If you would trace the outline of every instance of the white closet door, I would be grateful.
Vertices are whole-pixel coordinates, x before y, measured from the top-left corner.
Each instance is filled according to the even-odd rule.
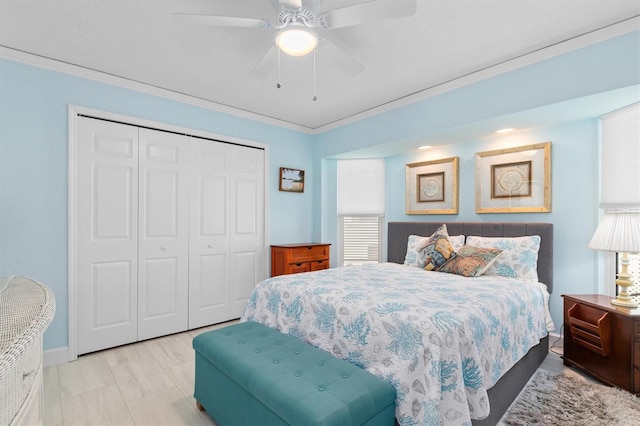
[[[171,133],[139,128],[139,244],[138,293],[138,341],[158,336],[186,330],[188,323],[188,204],[189,138]]]
[[[257,283],[265,279],[265,260],[264,221],[265,200],[264,193],[264,151],[260,149],[248,148],[230,145],[230,160],[231,184],[229,201],[231,210],[230,219],[230,242],[229,246],[230,266],[230,291],[229,312],[230,318],[236,318],[241,316],[251,293]]]
[[[136,127],[79,117],[78,121],[77,212],[77,260],[78,340],[77,353],[81,354],[136,341],[137,337],[138,201],[138,131]]]
[[[190,212],[190,286],[189,329],[195,328],[240,317],[255,284],[265,278],[264,220],[264,150],[208,141],[198,141],[194,154],[197,166],[192,170]]]
[[[229,284],[229,220],[230,210],[228,201],[230,188],[230,170],[229,145],[194,139],[192,143],[194,163],[192,171],[190,189],[190,218],[189,329],[196,328],[231,319],[229,315],[229,299],[230,295]]]

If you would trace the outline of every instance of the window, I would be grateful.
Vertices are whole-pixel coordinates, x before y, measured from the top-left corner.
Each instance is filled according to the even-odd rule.
[[[640,254],[637,253],[633,254],[629,253],[628,256],[629,261],[628,268],[630,279],[634,284],[628,290],[629,293],[634,294],[640,293]],[[621,260],[622,256],[619,254],[616,255],[617,263],[617,271],[621,271]],[[634,296],[633,298],[636,302],[640,303],[640,296]]]
[[[369,263],[379,263],[381,256],[381,247],[380,243],[381,239],[383,217],[377,216],[341,216],[339,219],[342,253],[341,259],[344,266]]]
[[[381,259],[382,235],[382,229],[384,222],[385,182],[384,159],[366,159],[364,160],[338,160],[337,165],[337,190],[339,258],[339,265],[350,265],[368,263],[378,263]]]

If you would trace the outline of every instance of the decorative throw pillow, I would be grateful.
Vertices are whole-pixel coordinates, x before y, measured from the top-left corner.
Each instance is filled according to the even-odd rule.
[[[455,251],[449,240],[446,225],[443,225],[437,229],[419,250],[424,253],[425,264],[423,269],[430,271],[435,269],[444,264],[448,260],[456,255]]]
[[[502,252],[501,250],[492,248],[482,248],[466,245],[455,256],[437,269],[438,272],[452,273],[468,277],[477,277],[482,275],[496,260]]]
[[[541,238],[537,235],[532,236],[516,237],[487,237],[471,236],[467,237],[467,244],[479,247],[502,249],[502,253],[496,261],[485,273],[487,275],[494,275],[513,278],[538,281],[537,268],[538,253],[539,251]]]
[[[411,266],[424,268],[425,262],[425,256],[424,252],[420,252],[419,247],[423,247],[429,239],[430,237],[419,236],[415,235],[410,235],[408,238],[407,249],[404,264],[408,266]]]
[[[465,235],[457,235],[455,236],[449,236],[449,241],[453,247],[456,252],[457,252],[464,246],[465,242]]]

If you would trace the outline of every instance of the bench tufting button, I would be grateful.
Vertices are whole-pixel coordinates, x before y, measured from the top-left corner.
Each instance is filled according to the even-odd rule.
[[[254,351],[255,353],[259,353],[262,351],[259,349],[255,349]]]
[[[226,337],[227,336],[230,336],[232,333],[229,331],[225,332]]]
[[[320,366],[324,366],[324,362],[320,361],[322,362],[318,362],[317,365]]]
[[[325,387],[321,386],[319,388],[318,386],[318,391],[322,392],[323,391],[325,390]]]
[[[299,355],[301,352],[298,350],[297,349],[294,353],[295,355]]]
[[[238,344],[243,344],[246,342],[244,340],[240,340],[239,339]]]
[[[279,360],[273,360],[273,364],[279,364]]]
[[[342,376],[340,376],[344,379],[347,379],[349,376],[346,374],[342,374]]]
[[[302,374],[299,372],[297,372],[293,375],[295,375],[295,377],[301,377]]]
[[[282,341],[278,341],[277,340],[276,345],[283,345],[283,342]]]

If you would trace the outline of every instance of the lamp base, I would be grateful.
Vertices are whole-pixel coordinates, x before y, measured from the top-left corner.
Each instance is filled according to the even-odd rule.
[[[611,304],[612,304],[625,307],[634,308],[638,307],[638,304],[631,300],[627,300],[618,298],[611,300]]]

